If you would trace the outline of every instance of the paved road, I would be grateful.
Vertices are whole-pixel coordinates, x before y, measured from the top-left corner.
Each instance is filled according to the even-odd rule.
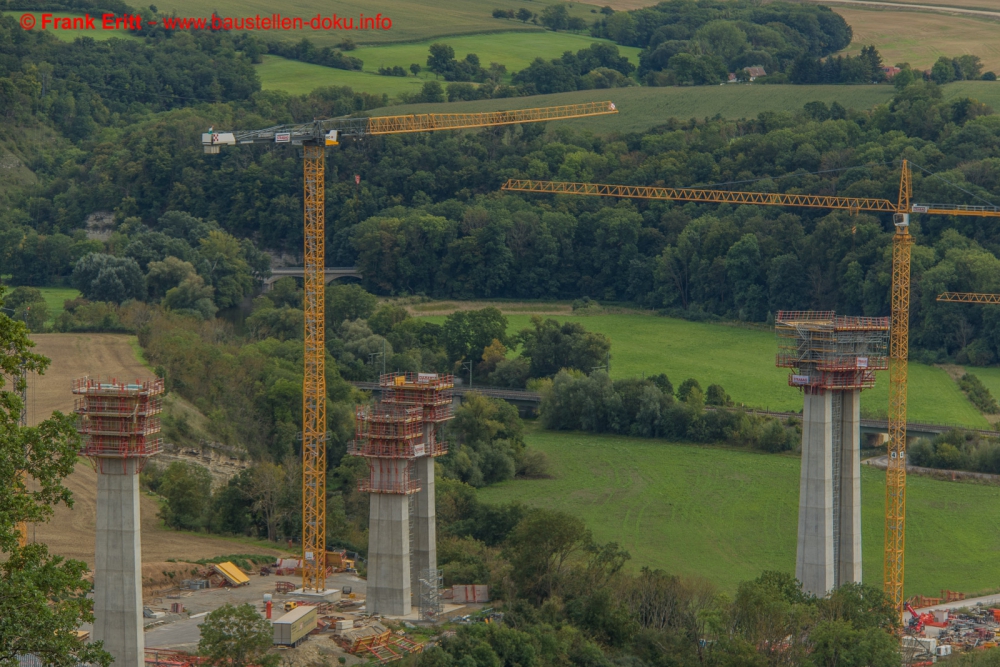
[[[973,479],[995,483],[1000,482],[1000,475],[957,470],[951,470],[922,467],[906,465],[907,473],[926,474],[937,476],[951,476],[952,479]],[[863,464],[885,470],[888,466],[888,457],[884,455],[864,460]]]
[[[940,5],[934,5],[888,2],[880,2],[872,0],[809,0],[819,2],[825,5],[856,5],[886,8],[900,8],[943,13],[969,15],[1000,19],[1000,11],[970,9]]]

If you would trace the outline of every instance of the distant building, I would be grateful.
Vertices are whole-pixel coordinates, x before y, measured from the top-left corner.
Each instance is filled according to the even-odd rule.
[[[749,76],[748,80],[753,81],[758,77],[766,76],[766,72],[764,68],[760,66],[754,66],[750,67],[745,67],[742,71],[747,72]],[[740,80],[736,73],[728,73],[728,83],[736,83]]]
[[[885,74],[886,78],[890,80],[897,74],[902,70],[898,67],[890,66],[885,66],[881,68]]]

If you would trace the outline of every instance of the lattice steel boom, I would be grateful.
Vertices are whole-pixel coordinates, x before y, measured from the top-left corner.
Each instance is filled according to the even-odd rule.
[[[510,179],[502,186],[502,190],[543,193],[603,196],[660,200],[805,207],[840,209],[856,212],[896,212],[896,206],[888,200],[882,199],[789,194],[639,186],[542,181]]]
[[[202,140],[205,153],[218,154],[221,147],[250,144],[287,144],[302,146],[304,173],[304,302],[305,318],[303,404],[303,525],[302,550],[303,589],[319,591],[325,589],[326,569],[326,440],[327,436],[325,362],[325,147],[339,145],[340,138],[500,126],[584,117],[618,113],[612,102],[590,102],[577,104],[539,108],[464,114],[432,114],[317,120],[310,123],[276,126],[258,130],[203,133]]]
[[[501,187],[504,191],[599,196],[694,202],[805,207],[846,210],[852,212],[893,212],[896,231],[893,241],[890,350],[889,467],[887,472],[884,559],[884,589],[902,612],[905,534],[905,456],[906,434],[908,334],[910,291],[910,254],[912,238],[908,230],[910,213],[988,217],[1000,217],[1000,207],[911,203],[912,177],[909,162],[902,160],[899,200],[895,203],[885,199],[714,190],[526,180],[510,179]],[[977,303],[1000,303],[1000,295],[982,294],[946,293],[937,300]]]
[[[985,304],[1000,304],[1000,294],[988,293],[973,293],[951,292],[944,292],[937,297],[935,301],[944,302],[964,303]]]

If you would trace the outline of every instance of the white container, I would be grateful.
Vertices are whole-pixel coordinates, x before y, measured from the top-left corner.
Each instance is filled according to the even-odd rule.
[[[948,656],[952,654],[952,645],[942,645],[937,647],[936,648],[936,656]]]
[[[313,606],[301,606],[292,610],[273,622],[273,644],[295,647],[306,638],[309,632],[317,627],[317,609]]]
[[[948,610],[944,609],[945,610],[934,610],[933,613],[936,622],[942,623],[943,622],[947,622],[949,614]]]

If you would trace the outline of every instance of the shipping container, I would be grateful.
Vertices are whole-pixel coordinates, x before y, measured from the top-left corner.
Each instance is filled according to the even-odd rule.
[[[273,641],[275,645],[291,646],[295,647],[304,640],[311,631],[317,627],[317,608],[313,606],[301,606],[292,610],[273,622]]]

